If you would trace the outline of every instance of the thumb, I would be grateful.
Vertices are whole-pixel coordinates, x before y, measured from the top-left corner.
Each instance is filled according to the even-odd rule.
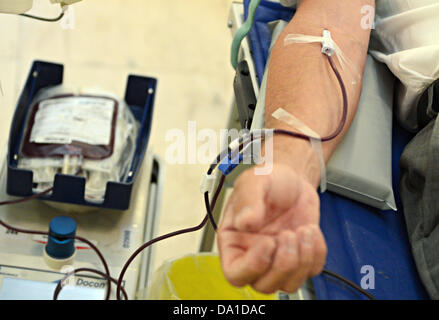
[[[237,230],[247,232],[254,232],[259,230],[263,227],[265,218],[266,211],[265,199],[270,187],[270,178],[268,175],[260,176],[254,174],[254,170],[250,169],[242,174],[237,181],[235,185],[232,208],[233,212],[233,227]]]

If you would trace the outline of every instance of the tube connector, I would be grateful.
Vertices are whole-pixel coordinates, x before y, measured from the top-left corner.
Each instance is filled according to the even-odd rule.
[[[202,179],[200,185],[200,191],[203,195],[205,192],[212,193],[214,188],[216,177],[212,174],[205,174]]]
[[[232,155],[230,154],[219,164],[218,169],[226,176],[232,172],[243,160],[243,155],[239,153],[232,159]]]
[[[322,53],[328,56],[332,56],[335,52],[335,48],[334,43],[332,39],[330,31],[325,29],[323,32],[322,51]]]

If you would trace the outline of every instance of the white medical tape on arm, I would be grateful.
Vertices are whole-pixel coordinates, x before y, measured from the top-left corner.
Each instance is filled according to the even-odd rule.
[[[316,43],[322,43],[322,53],[331,56],[335,53],[338,60],[342,69],[345,70],[347,65],[350,70],[355,78],[352,83],[353,85],[358,83],[361,79],[361,75],[350,60],[346,58],[339,46],[333,40],[329,31],[325,29],[322,37],[315,36],[311,36],[300,34],[287,34],[284,40],[284,46],[293,44]]]
[[[320,190],[323,194],[326,190],[327,186],[326,172],[326,168],[323,153],[321,138],[318,134],[295,117],[282,108],[278,108],[277,110],[272,113],[272,117],[287,124],[291,127],[310,137],[310,142],[313,149],[316,153],[318,157],[320,166]]]

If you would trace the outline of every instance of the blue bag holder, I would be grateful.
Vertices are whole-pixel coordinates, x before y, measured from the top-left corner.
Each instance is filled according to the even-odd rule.
[[[154,102],[157,83],[157,79],[143,76],[129,75],[124,98],[134,116],[141,124],[137,141],[136,148],[132,163],[130,177],[124,182],[107,182],[104,201],[98,204],[84,200],[85,188],[85,178],[59,174],[55,176],[52,194],[39,197],[43,200],[118,210],[125,210],[129,208],[133,185],[141,166],[148,144],[152,123]],[[63,65],[41,61],[34,61],[24,88],[21,93],[12,121],[9,138],[7,162],[7,193],[12,196],[27,197],[33,195],[33,172],[29,170],[17,169],[19,152],[24,134],[26,119],[31,107],[32,100],[40,89],[61,84],[63,80]]]

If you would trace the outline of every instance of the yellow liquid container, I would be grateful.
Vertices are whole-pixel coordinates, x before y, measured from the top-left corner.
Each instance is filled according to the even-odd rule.
[[[224,276],[221,267],[218,255],[208,254],[199,254],[197,255],[191,255],[165,262],[155,273],[149,292],[148,299],[155,300],[277,300],[277,294],[268,295],[257,292],[248,286],[240,288],[236,288],[229,283]]]

